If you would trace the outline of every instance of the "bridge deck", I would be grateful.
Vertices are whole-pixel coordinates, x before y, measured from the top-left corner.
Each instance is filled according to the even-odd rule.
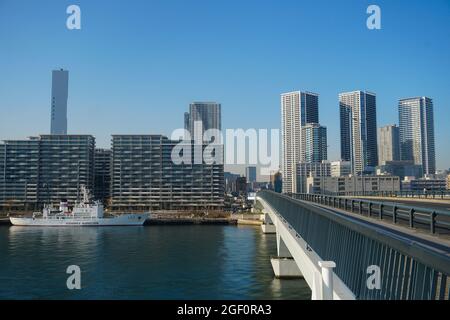
[[[294,232],[294,240],[300,241],[295,248],[306,249],[317,255],[319,261],[331,261],[335,262],[334,274],[354,295],[355,299],[449,299],[450,281],[450,241],[449,232],[442,234],[450,229],[450,225],[441,219],[450,215],[442,210],[421,208],[403,205],[388,205],[383,201],[352,199],[323,195],[299,194],[279,194],[268,191],[260,191],[257,196],[268,205],[267,210],[273,213]],[[380,284],[375,290],[367,285],[369,268],[378,268]],[[303,275],[311,270],[303,266],[304,260],[294,256]]]

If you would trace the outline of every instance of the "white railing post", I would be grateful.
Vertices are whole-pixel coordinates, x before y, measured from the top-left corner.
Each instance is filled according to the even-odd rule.
[[[322,277],[320,272],[316,271],[314,271],[313,276],[312,293],[311,300],[322,300]]]
[[[321,267],[322,283],[322,290],[321,299],[324,300],[333,300],[333,270],[336,266],[335,262],[331,261],[319,261],[319,267]]]

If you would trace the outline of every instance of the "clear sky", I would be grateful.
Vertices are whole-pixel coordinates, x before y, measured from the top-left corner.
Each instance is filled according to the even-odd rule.
[[[280,93],[295,90],[309,90],[320,94],[320,123],[328,127],[329,160],[339,159],[339,122],[338,93],[360,89],[375,92],[377,96],[378,126],[398,122],[397,99],[412,96],[429,96],[434,99],[437,157],[438,168],[446,169],[450,167],[450,23],[450,0],[418,1],[378,1],[352,0],[330,1],[235,0],[53,1],[0,0],[0,139],[20,138],[50,132],[50,116],[51,70],[61,67],[70,70],[69,89],[69,133],[88,133],[96,136],[98,147],[108,147],[112,133],[155,133],[170,134],[172,130],[183,126],[183,115],[191,101],[216,101],[222,103],[223,128],[280,128]],[[382,30],[369,30],[366,26],[366,9],[371,3],[381,6]],[[75,3],[81,7],[81,30],[67,30],[66,25],[66,7]]]

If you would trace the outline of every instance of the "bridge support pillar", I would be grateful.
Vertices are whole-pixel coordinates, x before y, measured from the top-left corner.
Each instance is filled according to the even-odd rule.
[[[264,212],[264,221],[262,225],[261,224],[261,228],[264,234],[275,234],[276,232],[276,228],[267,212]]]
[[[267,224],[263,223],[261,226],[262,230],[264,234],[274,234],[276,233],[276,229],[275,225],[271,224]]]
[[[276,236],[277,242],[277,251],[278,257],[291,258],[292,258],[292,254],[291,253],[287,247],[281,236],[279,232],[278,232]]]
[[[297,264],[293,258],[281,257],[272,257],[271,260],[271,264],[276,278],[300,278],[303,276],[302,275],[297,265]]]

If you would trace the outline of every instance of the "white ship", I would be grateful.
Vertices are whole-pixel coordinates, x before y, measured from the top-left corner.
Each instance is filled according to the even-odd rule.
[[[82,202],[77,202],[72,211],[69,209],[67,201],[62,201],[58,210],[50,206],[46,205],[42,212],[36,212],[30,217],[23,218],[19,217],[10,217],[11,224],[19,226],[141,226],[149,216],[149,213],[137,214],[125,214],[109,217],[104,217],[104,209],[102,204],[98,201],[91,203],[89,193],[85,186],[81,186],[83,198]]]

